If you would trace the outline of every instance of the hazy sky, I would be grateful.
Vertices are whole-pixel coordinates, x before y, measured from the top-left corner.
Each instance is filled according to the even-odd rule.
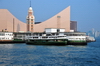
[[[78,30],[81,31],[85,32],[91,30],[93,27],[96,30],[100,31],[100,0],[31,0],[32,4],[31,2],[32,5],[31,5],[33,9],[36,22],[41,22],[46,20],[55,15],[61,11],[69,6],[71,6],[71,11],[70,13],[71,17],[70,15],[70,20],[75,21],[77,21],[78,25]],[[0,0],[0,9],[7,9],[17,18],[22,21],[26,23],[26,17],[28,13],[28,9],[30,5],[30,0]]]

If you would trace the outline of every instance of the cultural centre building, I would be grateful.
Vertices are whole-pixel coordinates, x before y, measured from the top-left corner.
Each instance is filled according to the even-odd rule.
[[[28,14],[26,18],[26,23],[23,22],[19,20],[6,9],[0,9],[0,31],[16,32],[44,32],[44,29],[47,28],[59,28],[57,29],[61,28],[65,29],[66,32],[70,32],[70,30],[78,31],[77,30],[77,22],[75,21],[70,21],[70,6],[69,6],[54,16],[47,20],[43,22],[39,23],[36,24],[35,19],[35,17],[31,6],[30,5],[28,12]]]

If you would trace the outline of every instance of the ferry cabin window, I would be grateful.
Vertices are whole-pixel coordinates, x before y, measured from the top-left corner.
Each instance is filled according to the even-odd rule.
[[[44,38],[49,38],[47,37],[41,37]]]
[[[57,36],[60,37],[66,37],[64,36]]]
[[[85,40],[85,38],[81,38],[84,40]]]
[[[2,39],[4,39],[3,37]]]
[[[10,38],[5,38],[8,39]]]
[[[12,36],[12,34],[9,35]]]
[[[6,34],[0,34],[0,36],[4,36]]]
[[[56,37],[51,37],[54,38],[58,38]]]
[[[5,34],[11,36],[13,35],[11,34]]]
[[[2,34],[3,37],[5,34]]]
[[[37,37],[32,37],[35,38],[39,38]]]
[[[85,36],[85,34],[65,34],[68,36]]]

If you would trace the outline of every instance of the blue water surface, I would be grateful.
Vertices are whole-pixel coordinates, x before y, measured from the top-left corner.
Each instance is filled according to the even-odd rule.
[[[12,44],[0,44],[0,66],[100,66],[100,43],[99,38],[96,42],[88,43],[88,45],[82,46],[81,45],[79,46],[75,45],[77,46],[73,45],[59,46],[50,46],[34,45],[27,45],[24,43],[19,43],[21,44],[16,43]]]

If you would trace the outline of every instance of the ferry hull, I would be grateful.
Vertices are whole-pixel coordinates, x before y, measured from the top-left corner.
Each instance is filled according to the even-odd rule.
[[[87,45],[87,42],[85,41],[68,41],[67,45]]]
[[[44,40],[46,41],[42,40],[38,40],[34,41],[26,41],[26,44],[31,45],[67,45],[67,41],[48,41]]]
[[[21,40],[17,39],[18,40],[14,39],[15,40],[0,40],[1,45],[3,43],[7,43],[5,44],[10,43],[25,43],[25,40]]]
[[[0,40],[0,43],[13,43],[13,40]]]
[[[29,40],[31,41],[26,41],[26,44],[31,45],[87,45],[87,42],[85,41],[67,41],[69,40],[63,41],[52,41],[40,40],[35,40],[33,41]]]
[[[25,40],[19,39],[14,39],[13,42],[16,43],[25,43]]]
[[[28,42],[25,44],[32,45],[68,45],[66,43],[62,42],[52,42],[40,43]]]

